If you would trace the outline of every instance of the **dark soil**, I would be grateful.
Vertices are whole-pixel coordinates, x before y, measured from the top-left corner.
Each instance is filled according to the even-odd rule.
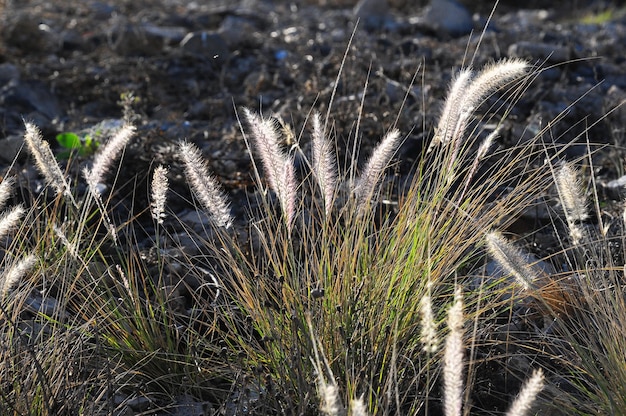
[[[54,138],[60,132],[83,132],[100,122],[118,121],[124,117],[124,95],[139,130],[121,168],[122,192],[135,190],[135,209],[145,208],[147,191],[136,187],[145,186],[151,167],[159,162],[171,166],[174,191],[187,196],[174,146],[182,138],[200,145],[217,177],[233,199],[233,213],[243,222],[248,204],[246,189],[252,185],[251,164],[236,115],[244,106],[289,123],[306,152],[310,127],[305,122],[313,109],[325,114],[336,86],[331,109],[332,130],[341,152],[347,152],[355,135],[358,114],[362,114],[358,131],[359,155],[368,155],[378,140],[395,125],[407,138],[398,154],[397,175],[405,175],[431,136],[451,77],[463,66],[479,67],[507,56],[521,56],[542,69],[509,115],[499,145],[505,147],[527,140],[557,118],[544,135],[547,142],[568,145],[564,157],[573,159],[587,152],[587,140],[593,144],[595,172],[600,185],[624,175],[626,108],[613,109],[626,99],[626,8],[607,1],[577,1],[573,7],[553,7],[552,2],[536,1],[522,11],[511,2],[500,3],[484,35],[480,37],[492,7],[488,2],[465,2],[473,17],[473,33],[460,34],[443,28],[423,7],[409,1],[390,1],[385,13],[359,11],[359,24],[351,1],[325,1],[215,0],[200,2],[177,0],[124,0],[69,2],[65,0],[5,0],[0,21],[0,162],[3,176],[10,170],[20,174],[20,185],[35,190],[42,182],[20,150],[24,119],[35,122],[58,151]],[[189,205],[173,200],[169,209],[183,217]],[[619,197],[621,189],[601,188],[608,201]],[[549,244],[535,246],[537,255],[549,254]],[[518,223],[520,234],[530,231]],[[345,54],[345,65],[335,86]],[[479,403],[484,409],[495,404]]]

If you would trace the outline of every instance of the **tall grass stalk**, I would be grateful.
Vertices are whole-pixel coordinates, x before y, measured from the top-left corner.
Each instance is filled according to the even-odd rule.
[[[228,309],[223,335],[245,359],[245,365],[265,368],[266,386],[277,406],[291,414],[308,413],[314,396],[309,376],[315,371],[308,359],[316,340],[324,349],[342,404],[362,395],[369,414],[414,413],[423,408],[435,379],[429,377],[441,356],[425,354],[420,320],[424,312],[423,298],[429,295],[435,300],[453,292],[453,276],[476,257],[484,230],[507,224],[548,187],[549,171],[532,169],[535,159],[544,155],[531,144],[489,156],[477,153],[477,137],[473,132],[455,131],[456,143],[442,143],[424,151],[411,182],[399,196],[397,213],[385,215],[376,192],[369,191],[375,187],[398,143],[398,134],[392,131],[370,157],[361,175],[369,190],[352,199],[345,185],[354,166],[343,167],[332,193],[320,183],[319,150],[311,164],[313,175],[304,174],[298,189],[320,189],[320,195],[334,195],[330,212],[327,196],[320,199],[303,194],[292,203],[294,184],[283,176],[292,162],[276,144],[276,133],[266,121],[246,110],[245,115],[266,176],[257,171],[258,189],[263,189],[264,177],[279,199],[283,215],[277,216],[266,194],[258,192],[259,209],[253,211],[247,242],[242,243],[236,235],[209,232],[201,249],[206,257],[213,259],[212,272],[237,312]],[[527,66],[522,61],[497,63],[460,84],[455,100],[468,107],[458,109],[451,103],[451,118],[466,110],[471,114],[490,93],[525,79]],[[321,135],[314,116],[313,136]],[[470,91],[477,95],[470,99],[463,96]],[[305,324],[310,318],[315,334]],[[481,169],[474,168],[478,157]],[[459,127],[459,119],[449,124]],[[469,304],[476,302],[470,295]]]

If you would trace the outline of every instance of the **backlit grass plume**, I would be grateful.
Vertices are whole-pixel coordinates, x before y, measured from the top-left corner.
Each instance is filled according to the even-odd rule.
[[[365,205],[374,199],[378,184],[385,169],[388,165],[399,144],[400,132],[394,129],[385,135],[379,144],[375,148],[357,180],[353,189],[357,202],[357,209],[363,209]]]
[[[528,263],[523,253],[503,236],[500,232],[493,231],[486,234],[487,249],[492,258],[497,261],[504,271],[514,277],[518,283],[524,290],[528,290],[532,288],[536,277],[536,272]]]
[[[556,186],[563,209],[570,233],[571,240],[574,245],[579,245],[582,241],[584,232],[579,223],[585,220],[589,217],[585,199],[583,195],[581,182],[577,170],[568,162],[562,164],[556,175],[555,182]]]
[[[14,264],[10,265],[9,268],[2,273],[0,291],[1,296],[0,300],[5,298],[19,283],[22,278],[33,268],[37,261],[36,255],[30,254],[22,258],[17,260]]]
[[[100,195],[102,191],[98,188],[104,183],[104,175],[108,172],[112,165],[124,149],[129,141],[135,133],[135,127],[127,124],[123,126],[102,146],[98,150],[94,158],[91,168],[83,168],[83,174],[90,191],[94,195]]]
[[[452,83],[437,127],[435,132],[435,136],[429,147],[430,152],[435,146],[460,141],[465,133],[466,126],[477,107],[490,95],[514,81],[523,77],[530,67],[526,61],[518,59],[506,59],[491,64],[474,76],[473,71],[469,69],[462,70]]]
[[[297,185],[292,158],[283,152],[280,145],[278,133],[273,123],[253,113],[249,109],[244,109],[244,115],[249,125],[254,145],[264,168],[265,176],[269,184],[271,190],[277,195],[288,229],[291,229],[296,213],[296,207]]]
[[[160,165],[154,170],[153,174],[151,190],[152,201],[151,206],[151,213],[153,218],[157,223],[162,224],[165,216],[165,208],[167,193],[169,187],[169,183],[167,175],[168,171],[166,167]]]
[[[233,219],[231,215],[229,205],[227,199],[218,183],[209,172],[207,165],[196,146],[187,142],[180,143],[180,155],[184,163],[186,176],[196,196],[214,223],[219,227],[229,228],[232,224]]]
[[[319,113],[315,112],[312,119],[312,154],[311,156],[313,168],[313,172],[322,195],[323,195],[325,215],[329,215],[331,211],[337,188],[338,173],[335,160],[332,151],[332,142],[327,138],[322,126]]]
[[[47,184],[53,187],[57,195],[62,195],[73,201],[73,197],[70,191],[70,187],[66,180],[65,176],[61,170],[51,149],[48,142],[44,141],[40,131],[36,126],[26,121],[24,139],[31,154],[34,158],[38,169],[43,176]]]

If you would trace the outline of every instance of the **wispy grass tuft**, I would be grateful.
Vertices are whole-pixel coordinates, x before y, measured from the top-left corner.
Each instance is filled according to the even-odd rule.
[[[20,259],[14,264],[9,267],[9,269],[4,272],[2,276],[2,284],[0,292],[3,299],[17,286],[22,279],[35,265],[37,261],[37,256],[30,254]]]
[[[584,196],[583,197],[582,186],[577,170],[569,163],[565,162],[559,169],[555,179],[555,182],[568,226],[572,243],[575,245],[580,245],[584,236],[584,232],[579,223],[586,220],[589,216]]]
[[[36,165],[48,185],[52,186],[55,190],[57,195],[62,195],[73,201],[73,197],[70,191],[70,187],[66,180],[65,176],[61,170],[49,145],[42,137],[39,129],[31,123],[26,122],[25,127],[26,131],[24,137],[26,143],[31,154],[35,159]]]
[[[186,176],[196,196],[216,226],[220,227],[229,228],[232,224],[233,219],[231,215],[229,205],[226,197],[217,182],[209,172],[207,164],[203,159],[198,149],[193,144],[185,142],[180,144],[180,154],[185,166],[185,170]]]
[[[15,183],[15,177],[9,176],[4,178],[0,184],[0,209],[3,209],[11,196],[13,191],[13,187]]]
[[[357,202],[357,209],[362,210],[370,201],[374,200],[379,182],[392,157],[397,150],[400,142],[400,132],[394,129],[387,133],[376,147],[370,156],[364,168],[356,182],[353,189]]]
[[[127,124],[120,128],[108,142],[100,148],[95,157],[91,168],[84,167],[83,175],[91,193],[94,195],[101,195],[101,187],[104,181],[104,177],[120,154],[124,149],[129,141],[135,133],[135,127]]]
[[[464,321],[462,296],[461,289],[457,287],[455,291],[454,302],[448,312],[447,324],[450,332],[446,338],[445,344],[444,361],[444,390],[445,416],[460,416],[462,411],[464,366],[464,353],[463,330]]]
[[[514,277],[520,286],[525,290],[529,290],[533,288],[536,277],[536,273],[525,258],[523,253],[503,236],[500,232],[493,231],[486,234],[487,249],[489,253],[507,273]]]
[[[527,380],[522,389],[506,414],[506,416],[525,416],[531,409],[531,408],[536,401],[538,395],[544,387],[544,376],[542,370],[535,370],[529,380]]]
[[[151,206],[151,213],[153,218],[158,224],[162,224],[165,216],[165,209],[167,194],[169,187],[169,183],[167,175],[169,170],[165,167],[160,165],[154,170],[153,174],[151,192],[152,199]]]
[[[271,189],[277,195],[288,229],[291,230],[296,212],[296,205],[297,185],[292,158],[284,153],[280,146],[278,134],[274,125],[271,121],[264,119],[253,113],[248,109],[244,109],[244,115],[249,125],[255,148],[263,165],[266,176]]]
[[[312,157],[313,171],[322,195],[324,199],[324,209],[326,216],[330,215],[337,186],[338,174],[334,157],[332,153],[332,144],[328,139],[322,127],[319,113],[315,112],[312,119]]]

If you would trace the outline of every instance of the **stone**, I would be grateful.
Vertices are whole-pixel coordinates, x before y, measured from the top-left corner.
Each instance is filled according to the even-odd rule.
[[[469,34],[473,28],[473,21],[470,12],[461,4],[454,0],[432,0],[427,9],[424,19],[426,25],[430,26],[433,30],[439,34],[444,34],[453,37],[458,37]]]
[[[118,54],[122,56],[153,56],[161,53],[164,45],[163,37],[156,35],[152,32],[147,30],[142,26],[132,24],[119,24],[115,26],[111,37],[114,39],[112,46],[113,50]]]
[[[563,63],[568,61],[572,58],[572,54],[569,48],[566,46],[544,43],[539,43],[528,41],[520,41],[509,46],[508,51],[508,55],[514,57],[528,58],[534,60],[545,61],[553,63]]]
[[[222,62],[228,59],[230,55],[228,47],[223,38],[218,33],[209,31],[189,32],[180,43],[183,53],[190,55],[217,62]]]

